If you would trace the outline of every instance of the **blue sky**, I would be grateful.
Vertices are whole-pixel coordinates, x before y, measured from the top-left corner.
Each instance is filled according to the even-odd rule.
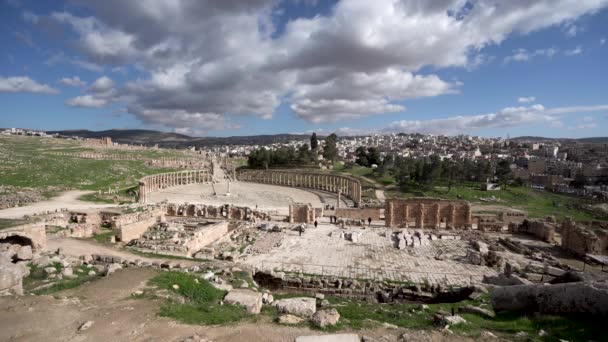
[[[408,132],[494,136],[542,135],[556,137],[605,136],[608,125],[608,67],[608,0],[560,0],[516,1],[480,0],[396,1],[321,0],[185,1],[50,1],[0,0],[0,94],[0,127],[22,127],[51,130],[76,129],[146,128],[196,135],[220,136],[311,132],[353,134]]]

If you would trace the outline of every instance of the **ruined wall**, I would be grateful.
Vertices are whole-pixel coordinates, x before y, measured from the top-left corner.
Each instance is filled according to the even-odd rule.
[[[521,224],[513,223],[509,224],[509,231],[515,233],[519,233],[523,234],[532,235],[544,241],[549,242],[553,242],[555,237],[555,232],[556,228],[554,224],[547,222],[539,220],[529,220],[525,219]]]
[[[385,204],[385,221],[387,227],[403,227],[430,228],[437,229],[442,228],[453,229],[457,228],[459,229],[470,228],[472,224],[470,203],[463,201],[453,201],[430,198],[414,198],[410,199],[388,199]]]
[[[373,221],[374,220],[381,220],[384,213],[385,208],[336,208],[336,213],[335,215],[339,218],[353,219],[360,220],[366,220],[371,217]]]
[[[247,169],[238,171],[237,179],[242,181],[294,187],[308,188],[336,193],[340,193],[353,201],[358,208],[361,201],[361,183],[356,179],[351,177],[301,170],[254,170]]]
[[[127,242],[140,237],[145,231],[159,220],[163,213],[163,207],[160,207],[137,213],[122,215],[116,219],[116,226],[119,230],[118,238],[122,242]]]
[[[142,178],[139,182],[139,197],[140,203],[146,203],[147,198],[147,194],[156,191],[171,187],[182,185],[198,183],[206,183],[212,181],[212,173],[211,169],[200,169],[202,170],[185,171],[173,172],[150,175]]]
[[[45,227],[45,222],[39,222],[7,228],[0,230],[0,241],[3,240],[8,239],[8,240],[21,237],[31,241],[32,249],[35,252],[40,252],[46,250],[47,244],[46,232]]]
[[[191,239],[184,244],[187,250],[187,255],[191,256],[206,246],[223,237],[228,233],[229,227],[228,221],[220,221],[213,224],[207,225],[195,232]]]
[[[509,211],[504,211],[499,213],[498,218],[502,221],[504,226],[506,227],[510,225],[512,223],[520,224],[524,222],[527,218],[527,214],[522,212],[507,210]]]
[[[294,203],[289,205],[289,223],[305,223],[309,224],[314,222],[316,218],[315,213],[315,209],[309,204],[298,203]]]
[[[270,218],[269,214],[258,210],[252,210],[251,208],[228,205],[229,204],[218,206],[199,204],[190,204],[186,203],[182,204],[173,204],[166,204],[166,208],[164,211],[167,216],[199,217],[213,219],[236,220],[250,221],[269,220]]]
[[[563,248],[579,256],[584,256],[585,254],[608,255],[608,223],[604,222],[592,222],[576,223],[568,218],[562,224],[561,228],[562,248]]]

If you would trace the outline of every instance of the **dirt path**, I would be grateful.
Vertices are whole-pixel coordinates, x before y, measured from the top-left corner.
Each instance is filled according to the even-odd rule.
[[[167,318],[158,317],[158,310],[163,301],[146,299],[131,299],[130,294],[139,289],[143,288],[148,280],[159,272],[151,269],[122,269],[110,276],[76,288],[58,293],[55,297],[45,296],[0,297],[0,341],[181,341],[196,334],[206,341],[226,342],[287,341],[294,341],[297,336],[323,334],[305,327],[288,327],[275,324],[266,317],[261,317],[244,322],[225,326],[202,326],[182,324]],[[361,330],[356,333],[385,341],[398,341],[398,336],[406,331],[413,337],[407,341],[472,341],[458,336],[446,336],[437,331],[408,331],[404,329],[392,329],[379,328],[372,330]],[[94,321],[93,325],[86,331],[78,331],[79,327],[86,321]]]
[[[71,210],[81,210],[99,208],[115,207],[115,204],[97,204],[90,202],[82,201],[78,199],[81,196],[91,192],[87,191],[74,190],[65,192],[58,196],[45,201],[38,202],[22,207],[17,207],[0,210],[0,218],[11,219],[16,219],[21,218],[25,215],[33,215],[31,214],[60,210],[64,208]]]
[[[87,254],[94,254],[119,257],[131,261],[138,259],[144,262],[160,262],[167,261],[170,259],[144,257],[110,246],[102,245],[93,241],[91,241],[80,239],[69,238],[49,237],[47,241],[47,248],[52,251],[62,247],[63,251],[63,254],[75,257]],[[189,266],[200,264],[200,261],[178,260],[172,260]]]

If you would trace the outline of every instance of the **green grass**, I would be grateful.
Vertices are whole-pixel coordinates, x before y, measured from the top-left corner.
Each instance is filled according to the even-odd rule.
[[[40,268],[32,264],[30,266],[30,275],[23,280],[23,287],[26,292],[31,292],[37,295],[46,295],[77,287],[83,284],[100,278],[101,276],[97,274],[90,276],[88,275],[89,269],[85,266],[73,267],[74,274],[78,277],[72,279],[66,278],[60,280],[56,278],[51,280],[52,281],[51,286],[38,290],[32,290],[46,283],[42,282],[47,278],[43,268]],[[54,263],[48,267],[53,267],[57,270],[57,274],[60,274],[64,267],[59,263]],[[78,272],[79,270],[83,272]]]
[[[108,244],[112,236],[116,236],[119,232],[115,230],[111,230],[109,231],[105,231],[101,233],[95,234],[93,235],[92,239],[101,244]]]
[[[394,190],[388,192],[389,197],[400,197],[404,198],[415,197],[422,192],[424,196],[441,198],[446,199],[461,199],[484,206],[493,205],[498,205],[526,211],[530,217],[539,218],[543,218],[552,215],[559,219],[562,219],[569,216],[576,220],[588,220],[600,218],[586,212],[576,209],[575,205],[581,202],[580,198],[564,195],[523,187],[509,187],[505,190],[493,191],[482,191],[476,186],[453,186],[449,192],[447,187],[434,187],[429,190],[412,189],[412,190],[405,192]],[[500,200],[496,202],[484,202],[479,200],[479,198],[489,198],[493,196]]]
[[[68,140],[34,137],[1,136],[0,141],[0,160],[5,160],[0,165],[0,185],[36,188],[42,189],[48,197],[55,195],[56,189],[102,190],[107,191],[109,187],[122,189],[134,186],[141,177],[151,174],[172,171],[174,169],[161,169],[148,167],[144,161],[96,160],[53,155],[54,152],[79,152],[90,149],[83,149],[79,142]],[[129,153],[152,156],[160,152],[152,151],[129,151]],[[184,156],[181,152],[175,151],[164,156]],[[118,150],[108,150],[108,153],[113,153]]]
[[[226,292],[215,288],[207,281],[200,279],[193,275],[177,272],[165,272],[150,280],[150,284],[177,294],[184,298],[186,302],[182,304],[170,300],[161,307],[159,315],[166,317],[170,317],[187,324],[213,325],[234,323],[249,317],[249,315],[243,307],[232,305],[219,305]],[[178,285],[179,289],[174,289],[172,285]]]
[[[8,219],[0,218],[0,229],[3,229],[12,227],[24,224],[29,222],[31,221],[20,219]]]

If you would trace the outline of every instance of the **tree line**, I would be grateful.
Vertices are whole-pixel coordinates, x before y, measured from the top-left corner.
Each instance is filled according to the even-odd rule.
[[[322,155],[324,160],[331,162],[336,161],[338,156],[337,145],[337,134],[331,134],[325,138],[323,146],[320,146],[316,133],[313,133],[310,139],[310,145],[305,143],[296,147],[290,146],[283,147],[273,150],[262,148],[257,149],[251,152],[248,157],[248,166],[252,168],[264,168],[298,166],[307,166],[319,164],[319,155]]]

